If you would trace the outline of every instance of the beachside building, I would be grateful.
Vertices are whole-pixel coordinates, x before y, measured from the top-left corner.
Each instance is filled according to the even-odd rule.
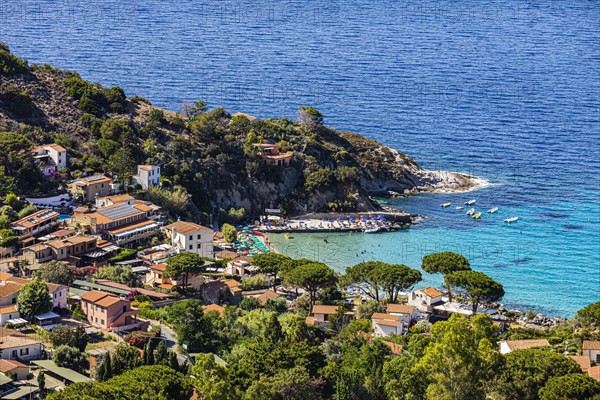
[[[15,330],[3,328],[1,331],[0,344],[0,358],[4,360],[16,360],[20,361],[27,360],[32,360],[41,358],[42,348],[42,342],[34,339]]]
[[[190,222],[178,221],[166,226],[162,229],[164,233],[171,241],[171,246],[175,248],[180,252],[192,252],[197,254],[202,257],[213,257],[213,230],[209,228]]]
[[[128,202],[119,203],[108,207],[104,207],[94,211],[76,211],[72,219],[88,230],[92,234],[100,234],[105,239],[113,242],[118,245],[123,245],[137,242],[155,235],[160,229],[160,223],[150,218],[154,215],[156,208],[149,204],[137,201],[132,204]]]
[[[508,340],[500,341],[500,354],[507,354],[513,351],[517,350],[550,346],[550,345],[547,339],[527,339],[523,340]]]
[[[400,321],[402,321],[406,326],[410,326],[410,325],[416,318],[420,314],[415,306],[399,304],[388,304],[386,310],[387,313],[391,315],[398,316]]]
[[[19,237],[20,242],[25,243],[34,242],[34,238],[52,230],[58,225],[59,213],[49,209],[44,209],[36,211],[36,212],[16,221],[11,224],[11,229],[15,235]]]
[[[403,316],[399,315],[395,315],[386,313],[374,313],[372,316],[372,325],[376,336],[387,336],[391,334],[400,335],[404,333],[405,324],[403,321]]]
[[[256,274],[260,269],[252,264],[252,258],[245,256],[236,256],[229,261],[225,270],[226,274],[243,276]]]
[[[258,153],[262,160],[265,165],[271,166],[284,167],[288,167],[290,164],[294,155],[294,151],[281,152],[280,146],[275,144],[253,144],[258,149]]]
[[[596,341],[584,340],[582,346],[582,355],[588,357],[591,362],[600,364],[600,341]]]
[[[91,326],[107,331],[111,330],[115,331],[135,329],[142,329],[147,326],[147,322],[138,320],[137,317],[139,310],[131,309],[129,301],[97,290],[93,290],[81,296],[81,308]]]
[[[58,144],[48,144],[35,147],[32,151],[33,156],[40,171],[46,176],[54,177],[57,173],[60,170],[67,167],[67,150]]]
[[[78,199],[82,202],[93,202],[96,198],[108,196],[111,191],[111,186],[113,183],[113,179],[102,175],[80,178],[69,183],[68,188],[69,193],[71,193],[74,198]]]
[[[133,178],[134,181],[142,187],[142,189],[147,190],[151,188],[160,184],[160,166],[152,165],[138,165],[137,174]]]
[[[421,289],[413,291],[408,294],[408,304],[416,307],[419,311],[424,312],[432,312],[435,305],[439,305],[444,303],[442,299],[443,293],[436,289],[432,287],[427,288]]]

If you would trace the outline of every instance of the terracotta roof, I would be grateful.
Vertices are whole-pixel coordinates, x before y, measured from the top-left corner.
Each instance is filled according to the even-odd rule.
[[[22,252],[33,252],[35,253],[43,251],[47,249],[48,247],[47,245],[43,244],[37,244],[23,248]]]
[[[68,287],[66,286],[61,284],[49,283],[48,281],[47,285],[49,293],[53,293],[61,289],[65,289]]]
[[[507,340],[506,343],[511,351],[522,349],[525,349],[537,347],[545,347],[550,345],[547,339],[527,339],[523,340]]]
[[[104,199],[108,200],[114,204],[122,203],[128,201],[135,200],[136,199],[132,196],[128,194],[121,194],[119,195],[108,196],[104,198]]]
[[[57,239],[46,242],[44,244],[58,249],[72,246],[84,243],[96,242],[97,239],[95,238],[83,235],[77,235],[79,236],[74,236],[63,239]]]
[[[13,275],[2,271],[0,271],[0,280],[9,280],[9,278],[13,277]]]
[[[167,265],[166,263],[161,263],[159,264],[154,264],[149,266],[150,269],[159,271],[163,272],[166,271]]]
[[[238,255],[240,256],[237,256],[231,260],[233,262],[238,261],[250,263],[252,262],[252,259],[250,257],[242,255]]]
[[[94,303],[99,300],[110,295],[107,293],[95,290],[92,290],[81,296],[81,299],[87,301]]]
[[[410,305],[396,304],[388,304],[387,309],[387,313],[396,313],[411,314],[415,311],[415,307]]]
[[[62,230],[58,230],[48,235],[55,238],[59,238],[72,235],[76,232],[74,230],[66,229],[60,229]]]
[[[594,341],[584,340],[583,342],[582,349],[585,350],[600,350],[600,341]]]
[[[10,334],[6,333],[0,342],[0,349],[9,349],[15,347],[37,344],[41,344],[42,342],[34,339],[28,336],[19,334],[18,333],[14,334]]]
[[[312,310],[312,314],[332,314],[330,315],[336,314],[340,306],[326,305],[315,305]]]
[[[398,321],[387,319],[381,319],[377,321],[378,326],[379,325],[387,326],[398,327],[402,325],[403,324],[399,321]]]
[[[238,254],[232,251],[227,250],[223,250],[221,251],[220,251],[215,254],[215,258],[220,259],[233,259],[237,257],[239,255]]]
[[[77,179],[78,184],[80,182],[84,184],[85,185],[102,183],[106,183],[112,181],[112,179],[108,177],[104,176],[102,176],[102,178],[90,181],[88,179],[93,178],[91,177],[85,177]]]
[[[432,298],[438,297],[443,295],[443,293],[436,289],[432,287],[427,287],[429,288],[419,289],[428,296]]]
[[[266,304],[269,300],[273,300],[279,298],[281,295],[277,293],[272,290],[267,290],[267,291],[257,296],[256,296],[259,300],[262,306],[265,306]]]
[[[21,290],[22,286],[22,285],[17,283],[11,282],[5,282],[4,284],[0,284],[0,298],[4,298],[19,292]]]
[[[17,310],[16,305],[9,305],[11,306],[0,307],[0,314],[8,314],[12,313],[17,312]]]
[[[150,171],[157,167],[158,166],[150,165],[138,165],[138,168],[146,171]]]
[[[103,207],[94,212],[90,213],[84,213],[87,217],[95,219],[97,224],[105,224],[133,217],[138,216],[152,210],[152,207],[140,203],[136,203],[132,205],[128,205],[123,203],[118,203],[107,207]],[[117,207],[131,207],[131,213],[125,213],[122,217],[114,218],[115,219],[105,216],[101,212]]]
[[[399,355],[402,353],[403,347],[401,344],[394,343],[389,341],[383,341],[382,339],[382,343],[386,344],[391,350],[393,354]]]
[[[171,229],[181,234],[187,234],[199,230],[208,230],[212,231],[212,229],[190,222],[182,221],[178,221],[166,226],[165,229],[171,230]]]
[[[589,368],[587,372],[589,376],[599,381],[600,381],[600,366],[595,366],[590,368]]]
[[[102,307],[108,307],[112,305],[125,300],[110,295],[102,298],[94,302],[94,304],[95,304]]]
[[[578,363],[581,369],[584,373],[588,371],[591,366],[591,363],[589,357],[585,356],[575,355],[569,355],[570,359],[571,358]]]
[[[315,324],[315,320],[313,316],[307,316],[305,320],[306,324],[310,325],[314,325]]]
[[[15,369],[16,368],[29,368],[28,366],[16,360],[10,360],[0,359],[0,372],[6,373],[11,371]]]
[[[224,314],[225,310],[225,308],[216,304],[211,304],[203,308],[203,313],[205,313],[205,314],[211,311],[217,311],[221,316]]]
[[[30,228],[38,225],[51,219],[58,218],[59,214],[58,212],[48,209],[42,209],[21,219],[16,221],[11,224],[21,226],[26,228]]]
[[[228,287],[233,288],[240,287],[241,285],[241,283],[234,279],[227,279],[229,280],[224,280],[223,283],[225,283]]]
[[[40,147],[45,148],[50,148],[54,150],[60,152],[65,151],[67,150],[63,147],[57,144],[53,143],[54,144],[49,144],[40,146]]]

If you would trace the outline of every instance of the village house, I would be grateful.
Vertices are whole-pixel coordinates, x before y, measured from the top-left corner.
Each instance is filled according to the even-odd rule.
[[[57,284],[48,282],[47,285],[49,294],[52,299],[53,309],[66,309],[68,301],[68,292],[69,288],[65,285]]]
[[[506,340],[500,341],[500,354],[507,354],[513,351],[517,350],[550,346],[550,345],[547,339],[526,339],[522,340]]]
[[[14,276],[7,273],[0,273],[0,307],[6,307],[17,304],[17,300],[18,294],[22,287],[30,281],[29,279]],[[57,284],[48,282],[47,285],[49,294],[52,300],[53,308],[67,308],[68,288],[66,285]],[[6,308],[5,312],[10,312],[10,308]],[[19,318],[17,317],[11,318],[10,319]]]
[[[180,252],[192,252],[197,254],[202,257],[213,257],[213,230],[209,228],[190,222],[178,221],[164,227],[163,231],[167,237],[171,240],[171,246],[175,248]]]
[[[42,342],[32,338],[15,330],[4,328],[1,330],[0,345],[0,357],[4,360],[15,360],[19,361],[28,360],[32,360],[41,358],[42,348]]]
[[[14,234],[19,237],[19,241],[23,243],[31,243],[35,241],[34,237],[37,237],[46,232],[50,231],[58,225],[59,213],[49,209],[42,209],[21,219],[11,223],[11,228]]]
[[[17,298],[22,286],[21,284],[2,279],[0,282],[0,307],[4,307],[18,304],[17,303]]]
[[[276,299],[282,296],[282,295],[270,289],[269,289],[261,293],[244,295],[244,297],[250,297],[257,298],[259,301],[262,307],[264,307],[267,303],[267,302],[271,300],[271,301]]]
[[[133,178],[134,181],[142,187],[142,189],[147,190],[151,188],[160,184],[160,166],[152,165],[138,165],[137,174]]]
[[[400,315],[396,315],[385,313],[374,313],[371,318],[372,322],[373,329],[376,336],[387,336],[391,334],[402,335],[404,331],[405,325],[403,321],[404,317]]]
[[[402,321],[406,326],[410,326],[413,320],[415,320],[419,313],[415,306],[398,304],[388,304],[386,310],[387,313],[393,315],[398,316],[400,321]]]
[[[86,229],[92,234],[100,234],[105,239],[111,241],[120,246],[137,242],[154,236],[160,229],[160,223],[152,219],[154,215],[156,208],[149,204],[136,201],[133,205],[127,202],[116,204],[112,206],[101,208],[95,211],[85,212],[76,211],[72,219]]]
[[[69,193],[71,193],[74,198],[78,199],[82,202],[93,202],[96,198],[108,196],[111,191],[111,186],[113,182],[112,178],[102,175],[80,178],[69,183],[68,188]]]
[[[134,204],[136,201],[134,197],[128,194],[120,194],[116,195],[109,196],[96,198],[95,203],[96,208],[101,208],[123,203]]]
[[[165,274],[167,267],[166,263],[148,265],[149,271],[146,273],[145,284],[154,287],[158,287],[164,289],[171,289],[174,287],[183,287],[184,283],[184,277],[182,276],[167,277]],[[205,280],[202,275],[188,275],[188,287],[198,290]]]
[[[93,290],[81,296],[81,307],[90,325],[105,331],[116,331],[134,329],[143,329],[147,322],[138,320],[137,317],[139,310],[132,309],[128,300],[113,296],[107,293],[95,290]]]
[[[25,380],[29,378],[30,374],[30,370],[28,366],[15,359],[11,360],[0,359],[0,372],[13,379],[14,380]]]
[[[35,147],[32,151],[33,157],[40,171],[46,176],[54,177],[60,170],[67,167],[67,153],[66,149],[59,145],[55,144],[48,144]]]
[[[200,298],[206,303],[211,303],[220,304],[224,302],[230,304],[238,304],[242,298],[242,291],[239,283],[235,284],[229,281],[214,280],[214,281],[205,282],[200,287]]]
[[[584,340],[582,346],[582,355],[588,357],[591,362],[600,364],[600,341],[596,341]]]
[[[285,167],[289,166],[294,155],[294,151],[280,152],[280,146],[275,144],[253,144],[258,149],[258,153],[262,160],[264,164],[270,166]]]
[[[413,291],[408,294],[408,304],[416,307],[419,311],[424,312],[432,312],[435,305],[444,304],[442,299],[443,293],[436,289],[432,287],[421,289]]]
[[[252,258],[245,256],[236,256],[228,262],[225,271],[226,274],[243,276],[256,274],[260,269],[252,264]]]
[[[223,316],[225,312],[225,308],[217,304],[213,304],[215,303],[207,305],[203,309],[203,314],[206,314],[210,312],[217,312],[221,317]]]
[[[17,308],[16,304],[8,306],[1,306],[0,309],[0,326],[4,326],[5,324],[11,320],[14,320],[20,318],[20,314]]]
[[[329,324],[328,317],[334,315],[336,315],[342,306],[324,305],[314,305],[312,309],[311,315],[306,318],[306,323],[310,325],[325,326]],[[344,314],[348,316],[352,316],[355,314],[346,311]]]
[[[62,261],[71,258],[69,261],[75,261],[87,253],[96,250],[97,239],[89,236],[80,235],[66,238],[67,239],[56,239],[30,246],[23,249],[23,259],[32,264],[43,263],[52,260]]]

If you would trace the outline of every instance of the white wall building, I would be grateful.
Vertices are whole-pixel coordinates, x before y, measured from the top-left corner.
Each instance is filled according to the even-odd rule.
[[[443,293],[436,289],[432,287],[421,289],[410,292],[408,296],[408,304],[416,307],[419,311],[424,312],[433,312],[433,305],[443,304],[443,298],[442,300]]]
[[[416,319],[419,313],[415,306],[399,304],[388,304],[387,309],[386,308],[387,313],[399,317],[397,318],[405,324],[405,325],[410,326],[411,322]]]
[[[203,257],[213,257],[213,230],[211,229],[194,223],[182,221],[178,221],[164,227],[163,231],[167,237],[171,239],[171,245],[176,248],[181,252],[193,252]]]
[[[8,321],[12,319],[16,319],[20,318],[20,314],[18,310],[16,305],[9,305],[11,306],[6,306],[0,307],[0,326],[4,326]]]
[[[582,355],[588,357],[590,361],[595,363],[600,364],[600,341],[594,341],[584,340],[582,347]]]
[[[405,325],[401,319],[402,317],[395,315],[384,313],[374,313],[372,316],[372,325],[376,336],[387,336],[391,334],[399,335],[403,334]]]
[[[145,190],[147,190],[154,186],[160,185],[160,167],[153,165],[138,165],[138,169],[137,174],[133,177],[134,181],[140,185]]]
[[[47,176],[52,176],[58,172],[59,170],[67,167],[67,151],[62,146],[55,144],[37,146],[33,150],[33,155],[36,160],[41,171]]]
[[[42,348],[42,342],[41,342],[30,337],[10,329],[5,329],[2,335],[0,343],[1,358],[8,360],[32,360],[41,358]]]

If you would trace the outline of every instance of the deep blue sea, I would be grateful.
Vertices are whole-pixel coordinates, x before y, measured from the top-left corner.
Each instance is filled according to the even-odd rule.
[[[243,111],[264,118],[282,116],[294,118],[298,105],[313,105],[324,113],[326,123],[338,129],[358,132],[412,155],[425,168],[468,172],[488,179],[493,185],[468,194],[428,195],[393,201],[399,208],[428,217],[407,231],[382,235],[329,235],[328,246],[319,235],[296,235],[292,241],[274,237],[281,250],[295,256],[309,256],[325,260],[338,270],[364,259],[380,259],[418,267],[423,254],[446,249],[463,252],[481,270],[502,282],[506,289],[505,304],[522,309],[534,308],[553,315],[570,315],[582,306],[600,299],[600,2],[591,0],[403,1],[211,1],[187,0],[172,2],[154,0],[106,1],[21,0],[0,3],[0,36],[17,54],[31,61],[79,71],[84,78],[107,85],[121,85],[128,94],[145,96],[157,105],[178,111],[182,101],[203,99],[211,106],[224,106],[232,112]],[[459,203],[476,197],[478,210],[499,206],[499,213],[474,221],[452,208],[439,208],[441,202]],[[441,278],[427,275],[423,284],[440,284]],[[511,226],[501,221],[512,214],[521,218]]]

